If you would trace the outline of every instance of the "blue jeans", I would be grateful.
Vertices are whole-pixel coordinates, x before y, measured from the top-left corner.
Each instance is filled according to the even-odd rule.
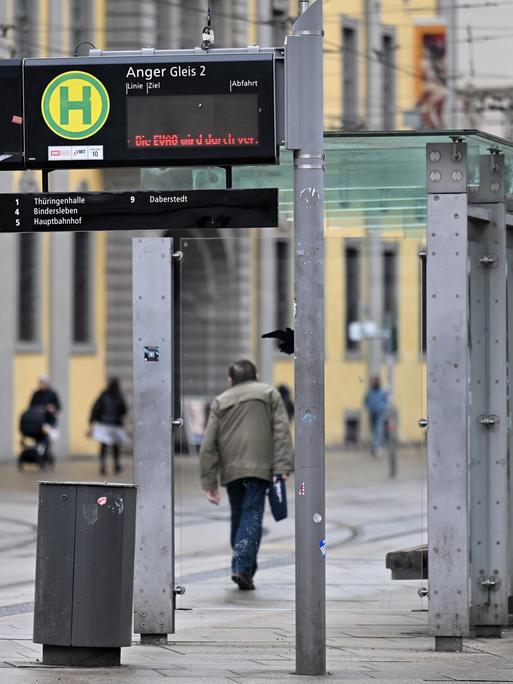
[[[233,550],[232,563],[232,573],[243,573],[252,578],[257,569],[257,556],[262,534],[262,525],[265,503],[266,490],[270,484],[265,480],[251,477],[233,481],[226,485],[231,508],[231,545]]]
[[[370,412],[370,418],[372,437],[372,446],[374,450],[380,449],[383,446],[384,436],[385,416],[384,412]]]

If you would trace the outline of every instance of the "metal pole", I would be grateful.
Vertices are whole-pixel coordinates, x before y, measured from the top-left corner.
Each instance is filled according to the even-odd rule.
[[[141,634],[141,643],[147,645],[166,643],[168,634],[174,633],[174,521],[172,429],[175,404],[173,381],[173,352],[175,348],[173,324],[173,240],[169,238],[135,238],[133,242],[133,405],[134,427],[134,482],[138,488],[134,589],[134,632]]]
[[[469,516],[468,483],[469,358],[470,332],[468,325],[469,292],[468,283],[467,182],[467,144],[456,143],[427,144],[427,283],[426,316],[427,335],[428,454],[429,628],[438,651],[462,651],[462,637],[469,633]]]
[[[324,163],[323,140],[323,100],[322,3],[318,0],[311,7],[306,1],[299,4],[301,15],[293,25],[293,35],[287,38],[286,49],[288,126],[287,144],[294,152],[295,282],[296,311],[295,336],[296,463],[295,535],[296,543],[296,673],[302,675],[321,675],[326,674],[325,537],[324,390],[324,288],[323,181]]]

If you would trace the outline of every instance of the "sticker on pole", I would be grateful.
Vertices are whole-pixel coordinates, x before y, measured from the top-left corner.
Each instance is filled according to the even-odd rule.
[[[321,556],[324,558],[326,558],[326,552],[327,550],[326,541],[327,540],[323,539],[319,541]]]
[[[63,138],[74,140],[85,139],[97,133],[105,123],[108,117],[110,109],[110,101],[106,88],[100,80],[91,74],[80,71],[67,71],[52,79],[44,91],[41,102],[41,108],[43,119],[52,132]]]

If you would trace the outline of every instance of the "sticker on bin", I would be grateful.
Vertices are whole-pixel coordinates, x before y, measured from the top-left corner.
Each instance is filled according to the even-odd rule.
[[[101,506],[105,505],[107,502],[107,497],[103,496],[97,499],[97,504]]]

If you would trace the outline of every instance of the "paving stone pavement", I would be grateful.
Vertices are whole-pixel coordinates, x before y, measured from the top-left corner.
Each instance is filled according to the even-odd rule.
[[[502,639],[466,639],[463,654],[435,653],[433,639],[427,635],[427,603],[417,595],[420,582],[392,582],[383,564],[386,552],[395,548],[412,546],[425,541],[425,463],[422,448],[402,451],[397,481],[388,481],[386,459],[376,460],[364,452],[334,452],[327,455],[327,677],[295,676],[294,570],[293,517],[277,525],[267,516],[255,592],[240,592],[229,579],[228,512],[226,497],[219,508],[209,506],[198,490],[196,458],[177,459],[177,495],[176,582],[186,585],[186,594],[178,600],[176,632],[165,646],[140,646],[135,635],[133,647],[123,649],[121,668],[79,669],[48,667],[41,664],[41,646],[32,643],[33,602],[38,471],[17,472],[12,465],[0,465],[0,684],[41,684],[60,682],[74,684],[102,684],[160,682],[256,682],[263,684],[285,681],[310,682],[328,681],[339,682],[513,682],[513,630],[506,629]],[[96,476],[96,462],[87,459],[62,462],[49,478],[92,481]],[[127,471],[114,481],[128,481]]]

